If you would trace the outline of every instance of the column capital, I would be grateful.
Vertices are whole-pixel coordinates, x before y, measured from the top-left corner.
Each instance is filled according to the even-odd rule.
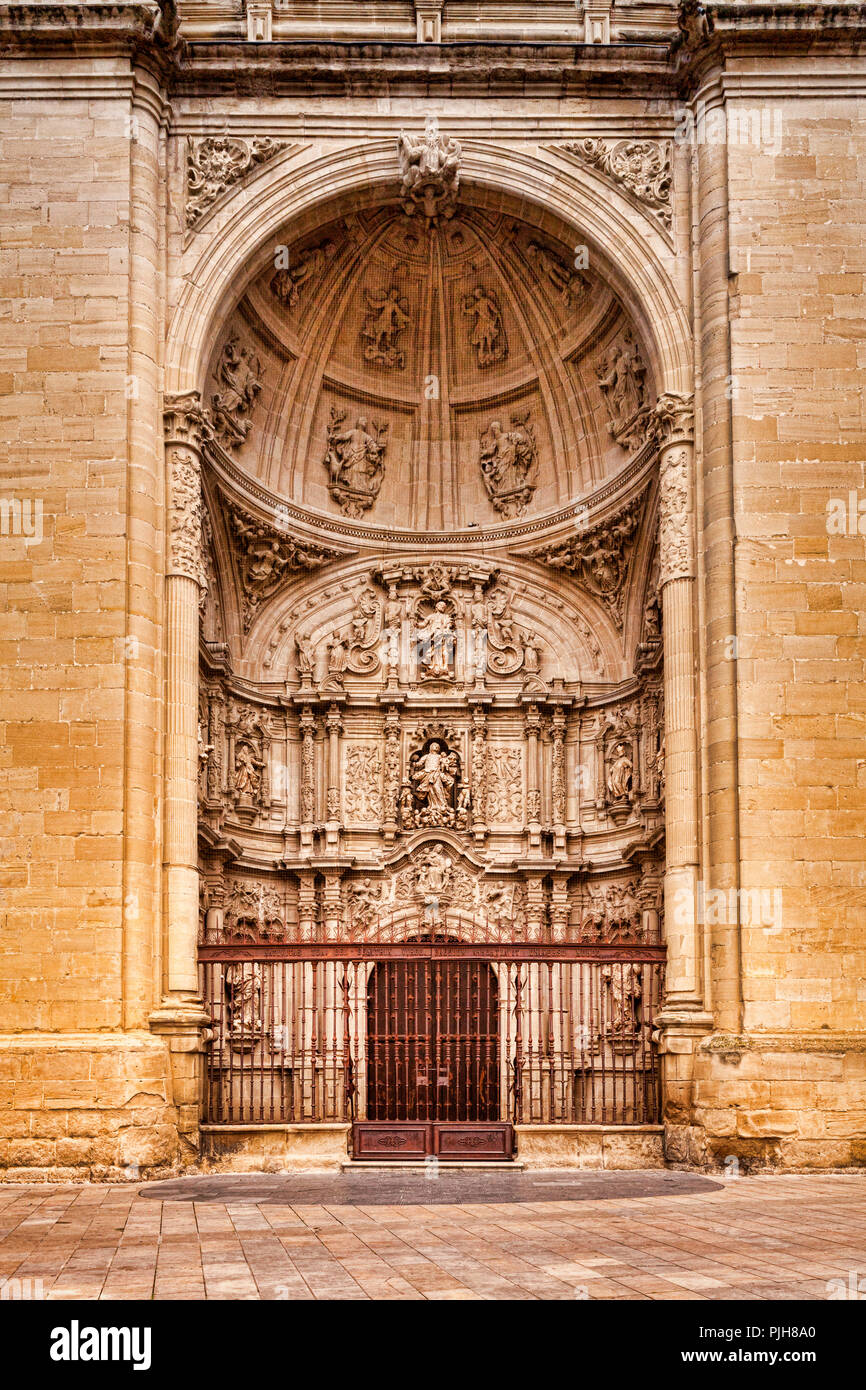
[[[200,454],[203,443],[212,436],[212,428],[208,411],[201,404],[201,397],[199,391],[190,391],[183,393],[165,396],[163,405],[164,436],[166,445],[182,445]]]
[[[693,393],[662,392],[659,396],[652,413],[651,429],[661,448],[684,443],[694,443],[694,398]]]

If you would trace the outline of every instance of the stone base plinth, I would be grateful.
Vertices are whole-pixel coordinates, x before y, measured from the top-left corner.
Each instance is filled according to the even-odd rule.
[[[178,1172],[184,1147],[178,1133],[178,1116],[172,1092],[169,1052],[166,1042],[145,1033],[21,1033],[0,1035],[0,1179],[10,1181],[136,1181]]]
[[[338,1169],[348,1160],[351,1124],[340,1123],[302,1124],[304,1123],[269,1125],[206,1125],[201,1127],[202,1170],[226,1172],[269,1172]]]
[[[518,1156],[526,1168],[642,1169],[664,1167],[663,1146],[663,1127],[659,1125],[630,1126],[626,1127],[569,1125],[519,1125],[515,1127]]]

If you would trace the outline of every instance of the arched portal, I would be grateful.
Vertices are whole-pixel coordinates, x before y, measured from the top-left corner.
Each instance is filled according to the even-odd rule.
[[[255,254],[207,347],[199,456],[205,505],[198,716],[199,954],[214,1031],[210,1068],[211,1121],[354,1124],[355,1157],[406,1156],[398,1126],[416,1126],[411,1152],[511,1152],[513,1132],[582,1124],[647,1125],[659,1120],[654,1034],[664,961],[666,786],[677,796],[674,883],[693,873],[694,709],[680,698],[671,723],[665,652],[675,650],[678,680],[689,679],[691,559],[656,521],[673,468],[690,468],[684,398],[663,393],[665,348],[603,260],[578,270],[562,214],[468,189],[447,222],[427,224],[390,198],[342,196],[281,228],[279,262]],[[682,936],[674,977],[687,1003],[694,991],[695,951]]]

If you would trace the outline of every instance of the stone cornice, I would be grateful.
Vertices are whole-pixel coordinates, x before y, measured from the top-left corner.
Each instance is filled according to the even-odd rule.
[[[178,34],[175,0],[121,0],[117,3],[102,3],[98,0],[81,0],[77,3],[60,4],[18,3],[14,0],[5,0],[0,6],[0,54],[18,56],[49,51],[59,56],[116,53],[150,57],[162,64],[181,53],[182,43]]]

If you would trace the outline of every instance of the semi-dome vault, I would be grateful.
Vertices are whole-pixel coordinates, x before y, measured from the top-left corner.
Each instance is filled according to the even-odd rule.
[[[342,215],[276,241],[273,262],[250,283],[215,340],[201,394],[212,407],[218,441],[243,472],[274,494],[318,515],[423,531],[488,526],[552,513],[618,475],[643,441],[648,408],[655,398],[648,356],[616,295],[590,267],[572,232],[541,230],[531,221],[461,201],[451,219],[431,228],[394,202]]]

